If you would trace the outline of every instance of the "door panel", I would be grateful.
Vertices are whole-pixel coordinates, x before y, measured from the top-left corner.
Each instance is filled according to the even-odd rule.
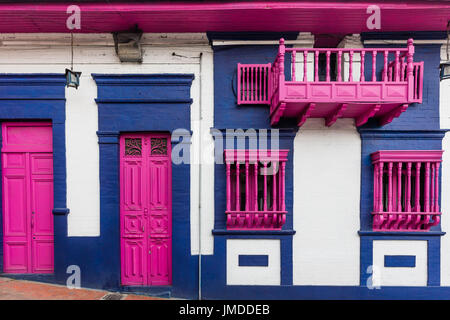
[[[23,237],[22,240],[26,241],[28,229],[27,204],[27,189],[26,178],[23,176],[10,176],[4,175],[3,182],[3,192],[4,196],[3,198],[4,208],[3,212],[4,218],[4,236],[7,241],[9,237]]]
[[[41,236],[53,236],[53,217],[52,213],[53,201],[53,179],[32,179],[32,184],[32,233],[34,237]]]
[[[2,179],[3,187],[2,192],[4,247],[4,273],[52,273],[54,260],[53,254],[53,159],[52,152],[26,152],[30,150],[51,151],[52,132],[50,123],[2,123],[2,135],[3,139],[2,154]]]
[[[157,238],[150,241],[150,245],[151,255],[148,257],[150,258],[149,283],[152,285],[166,285],[170,284],[170,273],[169,269],[170,265],[169,263],[170,259],[170,248],[168,239],[162,238]]]
[[[53,248],[54,246],[52,237],[48,237],[46,240],[45,237],[40,237],[33,240],[33,246],[32,244],[33,252],[33,257],[32,255],[33,263],[33,268],[32,273],[52,273],[53,271],[54,252]]]
[[[168,135],[149,134],[131,134],[123,135],[120,140],[120,149],[121,221],[121,255],[122,285],[169,285],[171,281],[171,183],[170,140]]]
[[[27,242],[23,241],[5,240],[4,247],[4,272],[13,273],[28,273],[28,249],[29,247]]]
[[[145,255],[144,240],[143,238],[136,239],[130,238],[122,239],[122,280],[123,284],[130,285],[145,285],[145,263],[144,259]]]

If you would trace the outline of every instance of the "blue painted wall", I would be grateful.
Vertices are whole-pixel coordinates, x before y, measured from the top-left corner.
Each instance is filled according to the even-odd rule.
[[[226,179],[225,164],[215,163],[215,197],[214,252],[214,256],[202,256],[202,291],[204,299],[222,294],[226,297],[229,286],[226,286],[226,240],[235,238],[242,239],[279,239],[281,246],[281,285],[292,285],[292,236],[295,232],[292,228],[293,182],[293,140],[298,128],[290,123],[283,123],[279,128],[279,148],[289,150],[285,174],[286,191],[285,195],[287,214],[286,222],[281,231],[226,231]],[[238,106],[236,98],[236,79],[238,63],[268,63],[273,61],[278,51],[278,45],[252,46],[214,46],[214,126],[213,135],[217,134],[224,137],[224,147],[230,146],[236,148],[238,137],[242,137],[242,135],[227,136],[228,146],[225,140],[226,129],[255,129],[259,134],[261,129],[267,129],[267,148],[271,147],[271,131],[268,105],[246,105]],[[286,39],[296,39],[298,33],[272,33],[265,35],[260,33],[232,34],[215,34],[209,34],[210,39],[221,40],[227,39],[242,40],[279,40],[282,36]],[[216,152],[222,152],[216,138]],[[247,136],[245,140],[246,148],[249,148],[249,141]],[[240,295],[246,295],[245,289]],[[223,158],[223,152],[219,156]]]
[[[414,61],[424,61],[423,100],[421,104],[411,104],[406,111],[387,125],[379,127],[375,119],[371,119],[368,123],[358,129],[360,133],[362,143],[361,166],[360,230],[361,243],[360,250],[361,258],[360,273],[361,285],[365,285],[368,277],[367,268],[372,264],[373,248],[373,240],[428,240],[428,286],[440,286],[440,236],[444,234],[439,225],[432,227],[430,232],[418,234],[414,233],[404,233],[372,232],[372,219],[371,212],[373,208],[373,168],[370,153],[380,150],[441,150],[445,130],[440,130],[439,111],[439,79],[440,45],[434,44],[429,45],[415,44]],[[447,35],[441,32],[419,33],[369,33],[361,35],[362,40],[383,40],[387,39],[404,40],[409,38],[418,39],[444,39]],[[377,57],[377,78],[380,79],[383,66],[383,54],[379,53]],[[371,79],[371,59],[366,59],[365,72],[366,79]],[[383,45],[383,47],[398,47],[398,45]],[[365,45],[365,47],[381,47],[377,45]]]
[[[292,207],[288,207],[289,213],[283,234],[250,232],[231,232],[225,230],[225,169],[223,165],[215,165],[215,209],[214,256],[202,256],[202,290],[204,298],[306,299],[383,299],[427,298],[427,294],[437,299],[446,297],[450,290],[446,288],[438,289],[432,287],[440,284],[440,237],[442,233],[437,225],[426,235],[414,233],[409,234],[377,233],[372,232],[371,214],[373,198],[373,170],[369,153],[382,149],[442,149],[441,142],[444,132],[439,129],[439,77],[440,45],[416,45],[415,61],[424,61],[424,80],[423,103],[410,105],[408,110],[390,124],[380,128],[375,120],[371,120],[359,130],[362,138],[361,171],[361,232],[361,285],[356,287],[292,286],[292,271],[287,271],[292,265],[292,235]],[[272,63],[279,46],[214,46],[214,69],[215,93],[214,128],[220,131],[229,128],[270,128],[269,119],[269,108],[265,106],[237,106],[235,92],[236,63]],[[372,264],[372,244],[374,239],[395,240],[428,240],[428,288],[382,288],[378,290],[370,290],[365,286],[368,278],[367,267]],[[281,239],[281,286],[226,286],[226,240],[235,238],[244,239]],[[362,35],[362,39],[406,39],[410,37],[417,39],[445,39],[445,33],[401,33],[395,34],[375,33]],[[285,139],[280,143],[286,148],[292,149],[292,140],[295,135],[294,124],[283,120],[278,127],[287,129]],[[377,72],[380,78],[383,61],[379,54]],[[239,39],[239,35],[233,34],[228,37],[220,34],[221,39]],[[292,180],[292,170],[285,178],[288,185]],[[257,39],[251,36],[241,35],[241,39]],[[284,35],[278,34],[271,39],[278,39]],[[292,193],[286,197],[291,202]],[[290,192],[291,184],[285,191]],[[288,155],[292,162],[292,152]],[[210,39],[215,39],[213,34]]]

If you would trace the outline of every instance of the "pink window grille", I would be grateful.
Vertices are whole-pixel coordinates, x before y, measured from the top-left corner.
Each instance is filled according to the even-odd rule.
[[[374,170],[373,227],[373,231],[426,231],[439,223],[441,214],[439,204],[439,168],[442,161],[442,150],[407,150],[387,151],[381,150],[371,154]]]
[[[237,96],[238,104],[269,104],[269,75],[271,64],[240,64],[239,62],[237,72]]]
[[[227,179],[227,201],[226,205],[227,225],[227,229],[240,230],[277,230],[281,229],[286,220],[285,195],[285,169],[287,158],[288,150],[225,150],[226,175]]]

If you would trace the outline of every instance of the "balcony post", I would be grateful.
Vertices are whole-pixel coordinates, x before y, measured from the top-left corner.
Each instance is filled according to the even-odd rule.
[[[306,49],[303,54],[303,61],[304,67],[303,65],[304,69],[303,80],[305,82],[307,82],[307,66],[308,60],[307,55],[308,57],[308,52]]]
[[[408,92],[408,100],[411,101],[414,99],[414,85],[413,64],[413,60],[414,50],[413,39],[409,38],[407,42],[407,50],[408,48],[407,57],[407,72]]]
[[[285,42],[284,38],[281,38],[279,42],[280,43],[279,48],[279,81],[278,85],[279,91],[279,98],[280,100],[284,99],[285,94],[284,93],[285,88],[284,84],[285,80],[284,69],[285,49]]]

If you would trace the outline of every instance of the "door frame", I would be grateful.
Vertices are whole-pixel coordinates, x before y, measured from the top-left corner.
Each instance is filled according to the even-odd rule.
[[[27,199],[27,219],[29,218],[33,219],[30,210],[32,210],[34,196],[32,192],[33,179],[32,176],[32,163],[31,159],[38,154],[51,154],[53,164],[53,142],[50,150],[47,145],[45,146],[30,145],[27,149],[23,149],[23,144],[18,148],[9,145],[5,151],[3,143],[0,148],[0,157],[3,161],[3,154],[26,153],[26,161],[28,161],[26,172],[29,174],[25,175],[26,179]],[[54,229],[53,232],[52,251],[53,272],[33,272],[33,270],[36,266],[33,262],[36,247],[33,245],[32,236],[34,240],[32,225],[32,220],[27,221],[27,251],[28,260],[26,273],[17,273],[11,272],[5,273],[2,268],[2,272],[9,275],[31,275],[54,274]],[[7,131],[7,127],[48,127],[52,130],[52,123],[48,121],[5,121],[0,124],[1,128],[1,141],[3,141],[4,135]],[[4,207],[5,209],[5,199],[3,196],[4,181],[3,172],[3,164],[0,160],[1,186],[1,210],[3,214]],[[2,250],[4,250],[4,238],[5,240],[4,229],[2,224]],[[52,180],[52,190],[54,190],[54,173],[52,164],[51,182]],[[2,214],[1,217],[3,223],[5,216]],[[51,194],[53,203],[54,191]],[[4,258],[3,260],[3,267],[4,269]]]
[[[53,218],[54,226],[54,274],[23,274],[17,275],[3,274],[3,213],[0,206],[0,273],[6,276],[23,279],[36,280],[47,282],[65,282],[66,278],[67,256],[70,252],[70,244],[67,239],[67,216],[69,212],[66,201],[66,176],[65,117],[65,74],[0,74],[0,83],[4,89],[0,91],[0,122],[26,121],[30,122],[47,121],[52,123],[54,190],[53,194],[54,198]],[[0,135],[0,145],[2,140]]]
[[[191,140],[191,104],[190,89],[194,74],[92,74],[98,89],[97,97],[99,128],[98,132],[100,155],[100,214],[101,244],[109,249],[99,263],[104,270],[109,279],[117,279],[117,289],[125,292],[138,290],[153,294],[164,294],[168,292],[179,297],[196,297],[198,293],[198,256],[191,252],[190,182],[190,163],[172,164],[172,225],[172,286],[151,287],[121,286],[120,281],[120,237],[119,170],[119,138],[121,133],[134,132],[171,132],[172,153],[182,149],[189,153]],[[173,132],[178,129],[184,129],[177,134]]]

